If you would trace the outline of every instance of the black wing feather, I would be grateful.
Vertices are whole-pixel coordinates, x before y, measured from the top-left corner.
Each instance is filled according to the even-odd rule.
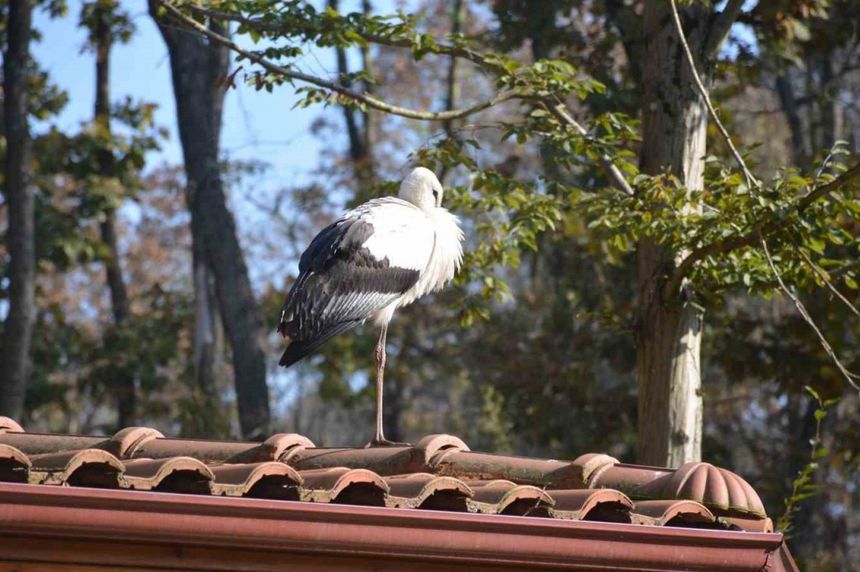
[[[356,326],[359,322],[354,323],[346,322],[342,322],[338,327],[327,330],[325,336],[320,336],[306,341],[292,340],[282,355],[279,361],[279,366],[289,367],[322,347],[331,337],[349,330]]]
[[[362,323],[376,311],[390,304],[418,281],[418,270],[392,267],[387,258],[378,261],[363,245],[373,233],[373,224],[359,218],[345,218],[327,227],[316,236],[300,258],[299,266],[300,274],[290,290],[282,310],[277,331],[292,341],[280,359],[280,365],[287,367],[319,349],[331,337],[349,330]]]

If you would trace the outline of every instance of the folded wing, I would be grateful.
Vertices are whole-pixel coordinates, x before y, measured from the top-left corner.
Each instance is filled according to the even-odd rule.
[[[426,266],[433,249],[434,235],[432,226],[423,213],[411,204],[397,199],[388,198],[371,201],[348,213],[318,234],[301,257],[299,267],[300,273],[289,294],[282,310],[278,331],[291,340],[279,364],[288,367],[318,349],[333,336],[355,327],[398,299],[417,282],[421,272]]]

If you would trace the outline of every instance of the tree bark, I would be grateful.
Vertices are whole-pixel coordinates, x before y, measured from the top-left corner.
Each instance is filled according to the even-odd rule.
[[[219,139],[224,92],[218,86],[219,79],[226,76],[229,63],[228,49],[209,42],[195,33],[160,22],[156,16],[156,5],[150,1],[150,13],[155,17],[168,48],[177,109],[179,132],[183,150],[191,215],[192,237],[214,278],[216,295],[221,316],[232,351],[235,384],[241,430],[244,438],[261,439],[269,434],[270,419],[263,339],[263,326],[259,308],[253,294],[247,268],[238,238],[233,217],[227,206],[218,161]],[[215,22],[210,22],[211,27],[221,33],[227,32]]]
[[[112,16],[111,9],[107,4],[99,2],[96,6],[94,27],[92,37],[96,53],[96,91],[94,111],[94,121],[106,134],[110,135],[110,98],[109,81],[110,53],[113,39],[110,21]],[[114,323],[118,330],[122,328],[130,314],[130,309],[126,284],[121,265],[116,229],[116,215],[114,209],[108,209],[105,213],[105,219],[100,225],[101,240],[108,247],[108,255],[104,262],[107,282],[109,289]],[[134,425],[136,421],[136,393],[134,376],[130,372],[122,371],[116,381],[117,423],[118,429]],[[116,176],[114,157],[110,149],[101,149],[98,155],[98,169],[101,176],[107,178]]]
[[[363,132],[364,136],[364,147],[368,155],[371,156],[374,130],[374,116],[372,110],[368,109],[362,114],[364,128]],[[374,74],[373,62],[369,44],[365,45],[360,48],[362,61],[363,72],[372,78]],[[370,0],[362,0],[362,11],[364,16],[368,17],[372,15],[373,8]],[[363,87],[366,94],[373,95],[375,85],[369,81],[365,81]]]
[[[792,84],[789,69],[777,76],[775,84],[777,94],[779,99],[782,112],[785,116],[788,123],[791,135],[791,145],[793,158],[793,162],[797,165],[805,165],[809,155],[806,150],[806,146],[804,142],[804,133],[802,123],[798,109],[797,102]]]
[[[637,332],[637,372],[639,383],[638,424],[639,433],[638,458],[640,463],[673,467],[701,458],[701,420],[702,412],[700,348],[704,311],[694,303],[691,285],[685,285],[682,292],[664,292],[666,277],[683,253],[672,252],[646,237],[639,242],[637,254],[638,317]],[[645,174],[658,175],[667,169],[694,193],[702,189],[706,143],[707,109],[695,86],[672,21],[668,3],[662,0],[646,1],[643,23],[644,49],[641,63],[643,96],[643,140],[640,155],[640,167]],[[705,52],[711,10],[698,2],[683,7],[681,13],[688,42],[698,62],[709,61]],[[710,69],[698,71],[706,83],[709,79]]]
[[[5,194],[8,216],[7,244],[10,260],[9,270],[8,313],[4,324],[3,345],[0,355],[0,415],[21,418],[31,366],[30,356],[35,315],[35,280],[36,274],[34,222],[34,198],[32,184],[31,142],[28,129],[28,67],[30,58],[29,49],[31,34],[32,2],[25,0],[10,0],[8,4],[7,43],[3,61],[4,85],[4,125],[6,140],[5,175]]]
[[[359,122],[357,116],[359,112],[355,108],[344,105],[342,109],[349,142],[349,156],[359,188],[359,193],[362,198],[369,198],[369,193],[375,179],[375,170],[371,153],[372,137],[370,132],[371,124],[368,112],[363,112],[363,129]],[[336,46],[335,49],[338,72],[341,77],[339,83],[348,88],[352,88],[352,82],[346,79],[349,69],[346,51],[342,46]],[[365,48],[362,52],[363,65],[367,68],[370,66],[370,56]],[[328,0],[327,6],[333,10],[339,10],[339,0]],[[370,11],[370,2],[364,2],[364,9],[367,16]],[[369,73],[369,69],[364,69]],[[364,86],[366,91],[368,86]]]
[[[193,347],[193,356],[195,383],[202,399],[201,408],[202,412],[199,422],[195,428],[196,436],[204,438],[218,438],[218,421],[221,415],[220,399],[218,395],[217,382],[219,367],[219,357],[221,353],[216,299],[211,272],[207,268],[201,248],[195,243],[193,257],[193,279],[195,302],[195,321]]]
[[[818,69],[818,78],[817,95],[819,111],[820,139],[817,143],[816,148],[822,151],[830,150],[837,140],[841,139],[842,125],[841,105],[836,90],[832,54],[820,54],[815,59]]]
[[[459,83],[458,79],[459,57],[450,56],[448,70],[446,81],[446,87],[445,110],[454,110],[459,99]],[[452,19],[451,36],[459,35],[462,31],[465,15],[464,4],[463,0],[453,0],[453,4],[451,14]],[[443,122],[443,127],[448,137],[453,136],[454,124],[454,120],[447,120]]]

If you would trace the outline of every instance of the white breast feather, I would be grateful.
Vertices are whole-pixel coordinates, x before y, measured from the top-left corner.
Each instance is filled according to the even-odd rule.
[[[421,271],[426,268],[433,250],[433,227],[429,218],[419,209],[410,203],[393,197],[388,197],[381,199],[375,199],[356,208],[353,212],[373,225],[374,232],[363,244],[377,260],[388,259],[390,266]]]
[[[377,260],[388,259],[390,266],[417,270],[420,272],[418,282],[395,301],[375,314],[372,321],[380,326],[389,322],[396,308],[404,306],[427,294],[439,290],[452,280],[462,262],[462,243],[464,236],[457,217],[443,208],[435,208],[428,214],[411,203],[395,197],[385,197],[369,201],[346,214],[344,218],[360,218],[372,224],[375,231],[363,244]]]
[[[409,304],[418,298],[442,288],[453,279],[462,262],[462,243],[464,236],[457,217],[443,208],[435,208],[429,215],[425,215],[430,222],[434,232],[434,243],[432,252],[426,266],[419,277],[418,283],[408,291],[404,295],[398,302],[398,307]]]

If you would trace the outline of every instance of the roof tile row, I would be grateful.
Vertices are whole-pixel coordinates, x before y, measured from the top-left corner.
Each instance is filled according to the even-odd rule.
[[[171,439],[148,427],[127,428],[110,437],[27,433],[13,421],[0,417],[0,481],[273,499],[280,500],[455,511],[670,526],[707,527],[765,532],[773,529],[756,492],[739,476],[706,463],[689,463],[676,470],[623,464],[608,455],[588,454],[571,461],[547,460],[472,452],[460,439],[446,435],[429,435],[413,446],[360,449],[320,449],[302,435],[278,434],[261,443]]]

